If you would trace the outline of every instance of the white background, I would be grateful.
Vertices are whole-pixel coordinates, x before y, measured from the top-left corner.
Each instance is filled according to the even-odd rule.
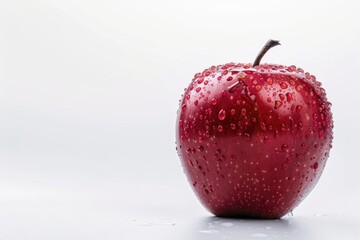
[[[360,239],[359,181],[360,102],[358,69],[360,65],[360,10],[358,1],[281,1],[226,1],[105,0],[32,0],[0,0],[0,239],[245,239],[249,238],[276,239]],[[335,139],[328,163],[320,182],[306,200],[289,216],[280,221],[258,221],[219,219],[206,212],[196,199],[187,183],[175,150],[175,121],[180,95],[195,73],[212,65],[230,62],[252,62],[260,49],[269,38],[281,40],[282,45],[271,50],[262,62],[296,65],[315,75],[323,84],[333,105]]]

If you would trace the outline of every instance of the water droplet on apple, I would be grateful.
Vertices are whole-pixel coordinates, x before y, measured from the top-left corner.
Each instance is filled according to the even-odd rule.
[[[222,125],[218,125],[218,131],[221,132],[223,131],[223,126]]]
[[[281,107],[283,103],[280,101],[275,101],[275,105],[274,108],[277,109]]]
[[[262,123],[261,121],[260,126],[263,131],[266,131],[266,124],[263,122]]]
[[[279,97],[282,102],[285,98],[284,94],[281,94],[280,92]]]
[[[242,116],[246,116],[246,109],[244,108],[241,109],[241,114]]]
[[[272,78],[268,78],[267,81],[268,84],[271,85],[273,84],[273,79]]]
[[[318,162],[315,162],[313,166],[314,169],[316,170],[318,167]]]
[[[211,101],[212,106],[213,105],[216,105],[217,103],[217,99],[215,98],[214,97]]]
[[[218,114],[218,119],[220,120],[224,120],[226,117],[226,111],[223,109],[221,109]]]
[[[280,86],[282,89],[286,89],[288,87],[287,83],[283,82],[281,84],[280,82]]]

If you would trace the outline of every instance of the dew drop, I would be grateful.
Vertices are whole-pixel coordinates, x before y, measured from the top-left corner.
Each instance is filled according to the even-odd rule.
[[[262,88],[260,85],[256,85],[255,89],[257,90],[255,91],[260,91]]]
[[[281,107],[283,103],[280,101],[275,101],[275,105],[274,108],[277,109]]]
[[[271,85],[273,84],[273,79],[272,78],[268,78],[267,81],[268,84]]]
[[[238,79],[244,79],[246,76],[247,75],[243,72],[242,72],[238,74]]]
[[[301,105],[297,105],[296,107],[296,111],[299,112],[301,111],[302,107]]]
[[[315,162],[313,166],[314,169],[316,170],[318,167],[318,162]]]
[[[197,91],[195,92],[200,92],[201,90],[200,86],[199,88],[198,86],[195,90]]]
[[[263,131],[266,131],[266,124],[263,122],[262,123],[261,121],[260,126]]]
[[[282,89],[286,89],[288,87],[287,83],[283,82],[281,84],[280,82],[280,86]]]
[[[222,121],[223,120],[226,118],[226,111],[223,109],[221,109],[218,114],[218,119]]]
[[[221,132],[223,131],[223,126],[222,125],[218,125],[218,131]]]
[[[236,129],[236,125],[233,123],[231,123],[230,126],[232,130],[235,130]]]
[[[285,96],[284,95],[280,93],[279,96],[279,97],[282,102],[285,98]]]
[[[246,116],[246,109],[244,108],[241,109],[241,114],[242,116]]]
[[[235,115],[236,110],[235,109],[231,109],[230,112],[231,115]]]
[[[286,93],[286,98],[289,103],[292,99],[292,94],[290,93]]]
[[[214,97],[211,101],[212,106],[213,105],[216,105],[217,103],[217,99],[215,98]]]

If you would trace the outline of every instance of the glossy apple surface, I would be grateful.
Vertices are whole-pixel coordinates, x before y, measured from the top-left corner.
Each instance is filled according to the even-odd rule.
[[[176,136],[177,150],[189,182],[202,203],[209,211],[218,216],[231,217],[279,218],[291,211],[306,197],[318,181],[327,161],[333,137],[332,132],[333,124],[330,104],[327,100],[325,91],[315,77],[294,66],[269,65],[265,64],[254,67],[250,64],[240,64],[230,63],[225,65],[213,66],[196,75],[183,95],[178,113]]]

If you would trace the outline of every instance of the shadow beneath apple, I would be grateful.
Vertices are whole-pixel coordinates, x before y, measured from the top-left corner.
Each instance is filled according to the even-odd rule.
[[[301,239],[311,239],[311,232],[308,232],[304,226],[297,221],[294,217],[288,216],[281,219],[273,220],[245,219],[222,218],[216,217],[208,217],[201,219],[199,223],[191,233],[192,234],[188,239],[208,240],[217,239],[217,240],[222,239],[290,239],[294,240]]]
[[[213,217],[208,217],[202,218],[191,225],[196,227],[186,233],[186,239],[208,240],[217,239],[215,240],[228,239],[272,239],[283,240],[287,239],[296,240],[335,239],[360,239],[360,218],[341,215],[321,215],[317,214],[312,216],[290,216],[288,215],[281,219],[275,220],[243,219],[237,219]]]

